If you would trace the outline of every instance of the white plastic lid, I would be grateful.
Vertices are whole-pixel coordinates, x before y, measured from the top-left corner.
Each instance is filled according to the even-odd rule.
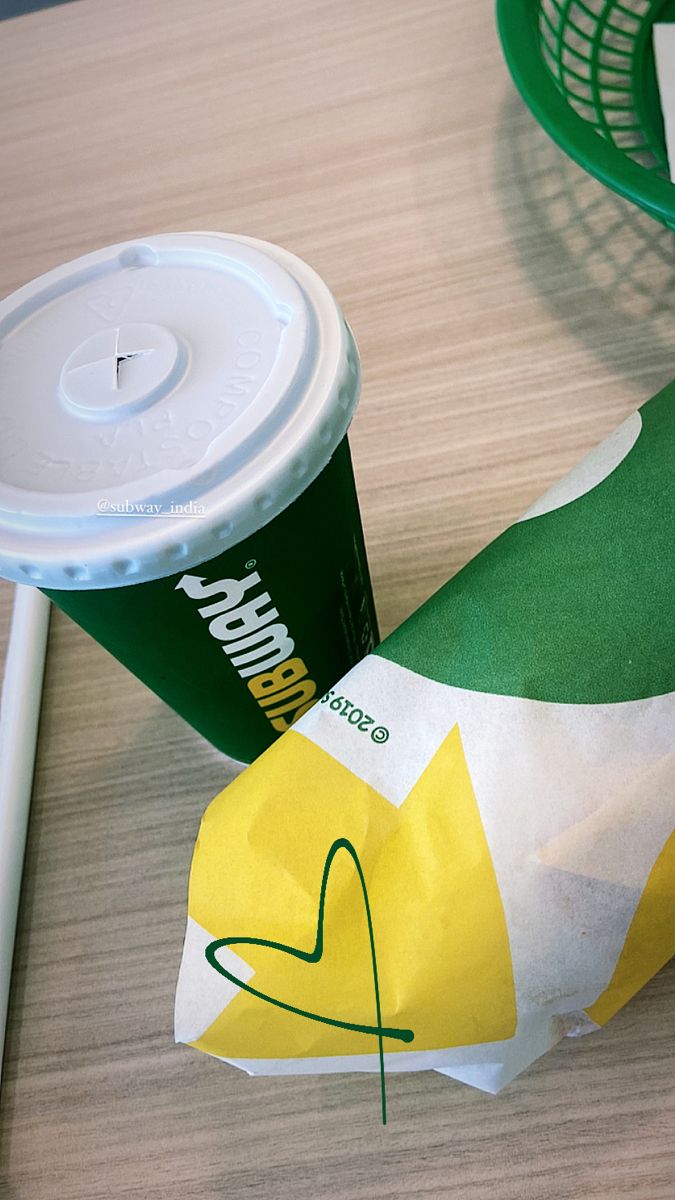
[[[303,261],[275,246],[252,239],[211,233],[164,234],[98,250],[39,277],[0,303],[0,576],[45,587],[79,589],[133,584],[164,576],[205,561],[242,540],[286,508],[322,470],[345,434],[359,396],[359,367],[356,349],[335,300],[322,280]]]

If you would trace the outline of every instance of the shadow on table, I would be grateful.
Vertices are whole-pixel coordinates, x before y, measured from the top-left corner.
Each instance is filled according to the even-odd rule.
[[[504,104],[495,143],[495,172],[497,199],[523,269],[558,318],[614,369],[640,375],[650,368],[665,381],[675,375],[675,234],[588,175],[550,140],[517,96],[509,95]]]

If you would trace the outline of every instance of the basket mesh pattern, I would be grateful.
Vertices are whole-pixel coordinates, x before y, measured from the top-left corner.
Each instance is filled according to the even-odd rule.
[[[639,91],[643,55],[655,15],[661,4],[652,0],[539,0],[539,30],[541,54],[557,86],[573,109],[602,136],[642,166],[668,178],[668,166],[662,141],[651,132]]]

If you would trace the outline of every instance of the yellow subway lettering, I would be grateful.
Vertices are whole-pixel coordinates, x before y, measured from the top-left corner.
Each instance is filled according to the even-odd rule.
[[[316,685],[313,680],[307,679],[298,684],[294,685],[271,697],[259,700],[259,704],[264,708],[270,708],[268,715],[271,719],[301,706],[316,694]],[[277,706],[281,701],[281,707]]]
[[[315,697],[304,704],[296,711],[294,716],[288,721],[283,715],[270,720],[273,727],[277,732],[282,733],[286,731],[317,702],[318,697]]]
[[[295,657],[284,662],[274,670],[258,675],[248,682],[249,689],[257,700],[269,696],[282,690],[307,675],[307,668],[302,659]]]

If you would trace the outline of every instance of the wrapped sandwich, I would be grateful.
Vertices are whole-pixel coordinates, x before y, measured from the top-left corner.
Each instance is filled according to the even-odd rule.
[[[675,952],[675,385],[669,386],[636,413],[523,517],[477,556],[347,675],[211,804],[202,821],[191,870],[187,930],[176,998],[176,1038],[254,1074],[433,1069],[494,1093],[565,1035],[589,1032],[604,1024]],[[264,683],[271,697],[289,683],[280,669]]]

